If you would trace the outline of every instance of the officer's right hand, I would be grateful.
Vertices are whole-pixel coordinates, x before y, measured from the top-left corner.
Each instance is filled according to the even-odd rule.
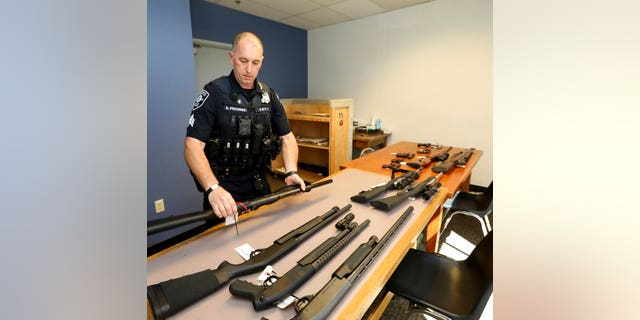
[[[220,218],[224,218],[233,216],[237,214],[237,206],[235,201],[229,192],[227,192],[224,188],[220,187],[210,192],[208,196],[208,200],[212,208],[215,215]]]

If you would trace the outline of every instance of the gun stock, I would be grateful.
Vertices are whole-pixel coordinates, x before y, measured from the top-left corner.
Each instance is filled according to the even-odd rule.
[[[393,179],[382,185],[375,186],[368,190],[362,191],[356,195],[352,196],[350,199],[355,202],[360,203],[366,203],[372,199],[392,188],[394,179]]]

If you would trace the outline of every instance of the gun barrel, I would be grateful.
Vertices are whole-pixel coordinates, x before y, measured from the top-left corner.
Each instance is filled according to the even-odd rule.
[[[254,210],[264,205],[272,203],[282,198],[303,192],[298,186],[292,185],[283,188],[279,191],[273,193],[238,205],[238,212],[241,213],[247,212],[251,210]],[[305,186],[305,190],[304,192],[308,192],[317,187],[319,187],[333,182],[333,179],[326,179]]]
[[[157,233],[174,228],[185,225],[195,222],[205,221],[209,219],[217,218],[211,209],[208,210],[200,211],[192,213],[171,217],[164,219],[159,219],[148,222],[147,230],[147,234],[149,235]]]
[[[217,217],[210,208],[209,210],[200,211],[176,216],[163,219],[159,219],[148,222],[147,235],[153,234],[189,224],[195,222],[199,222],[217,218]],[[298,186],[288,186],[271,194],[242,203],[237,204],[237,211],[241,214],[254,210],[264,205],[272,203],[282,198],[303,192]],[[333,179],[325,179],[305,186],[305,193],[317,187],[325,185],[333,182]]]

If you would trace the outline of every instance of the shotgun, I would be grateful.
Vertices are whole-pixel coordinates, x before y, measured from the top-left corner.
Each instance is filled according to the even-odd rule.
[[[231,279],[256,272],[285,255],[327,224],[352,208],[350,203],[341,209],[336,206],[320,216],[316,217],[274,241],[272,245],[264,249],[259,249],[252,252],[250,259],[238,264],[234,264],[224,261],[214,270],[209,269],[196,273],[169,280],[156,284],[147,287],[147,297],[153,313],[154,319],[163,319],[180,311],[216,291],[229,282]]]
[[[439,190],[440,185],[437,181],[443,173],[441,173],[436,176],[432,176],[424,181],[414,185],[413,187],[410,187],[406,190],[398,192],[398,194],[381,199],[372,201],[370,202],[372,206],[381,210],[388,211],[395,207],[409,198],[416,198],[424,194],[429,195],[433,195],[438,190],[427,192],[432,188],[438,188]]]
[[[211,208],[207,210],[171,217],[164,219],[159,219],[148,222],[147,235],[153,234],[195,222],[204,221],[211,219],[219,219],[213,212]],[[264,205],[272,203],[282,198],[297,194],[303,192],[298,186],[292,185],[281,188],[275,192],[246,202],[237,204],[237,209],[239,215],[256,209]],[[331,179],[323,180],[305,186],[305,193],[313,189],[333,182],[332,178]]]
[[[302,297],[296,304],[296,309],[299,313],[292,320],[315,320],[326,319],[330,313],[346,294],[353,285],[356,280],[361,276],[390,240],[412,212],[414,208],[410,205],[404,212],[388,230],[380,240],[375,236],[371,236],[367,242],[361,244],[332,275],[332,277],[315,295]]]
[[[350,214],[335,225],[340,231],[338,235],[329,238],[300,260],[298,261],[296,265],[282,276],[277,278],[277,281],[271,282],[267,285],[256,285],[243,280],[234,280],[229,286],[229,290],[232,295],[252,301],[254,310],[263,310],[278,303],[280,301],[288,296],[305,283],[338,253],[365,228],[369,225],[370,220],[366,219],[360,225],[353,221],[354,215]]]
[[[367,190],[362,191],[356,195],[352,196],[350,199],[355,202],[360,203],[367,203],[379,195],[387,191],[394,189],[401,190],[419,177],[420,172],[421,168],[414,171],[409,171],[398,177],[390,179],[389,181],[384,184],[374,186]]]

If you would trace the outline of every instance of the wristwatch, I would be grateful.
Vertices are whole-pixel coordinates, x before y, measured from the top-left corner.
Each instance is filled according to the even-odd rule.
[[[285,175],[284,177],[286,178],[292,175],[297,174],[297,171],[295,170],[290,170],[292,171],[288,171]]]
[[[219,189],[219,183],[218,185],[217,183],[213,185],[208,188],[205,192],[205,197],[208,197],[210,193],[217,189],[218,187]]]

